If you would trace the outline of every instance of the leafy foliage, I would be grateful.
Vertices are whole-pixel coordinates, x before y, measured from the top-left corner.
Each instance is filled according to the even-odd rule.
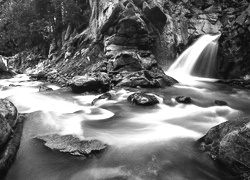
[[[88,9],[89,5],[87,0],[9,0],[5,1],[1,1],[0,6],[0,54],[7,56],[12,55],[31,47],[38,46],[44,46],[48,49],[49,45],[53,40],[58,41],[61,39],[61,35],[64,29],[65,30],[69,24],[70,25],[77,30],[80,31],[88,24]]]

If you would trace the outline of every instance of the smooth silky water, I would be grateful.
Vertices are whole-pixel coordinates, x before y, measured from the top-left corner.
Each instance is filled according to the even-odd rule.
[[[99,95],[77,95],[66,89],[60,89],[56,86],[49,85],[55,91],[38,92],[39,86],[44,83],[29,81],[27,76],[19,75],[14,78],[7,80],[0,80],[1,98],[6,98],[12,101],[21,113],[26,113],[27,118],[24,122],[23,134],[19,150],[15,161],[4,180],[134,180],[224,180],[228,178],[223,175],[221,169],[206,155],[198,151],[195,142],[207,132],[211,127],[231,119],[250,115],[250,91],[231,88],[225,85],[213,83],[213,79],[199,79],[191,77],[176,76],[176,78],[182,79],[181,83],[174,86],[160,89],[145,89],[145,92],[155,93],[160,102],[157,106],[141,107],[128,103],[127,97],[138,89],[122,89],[118,91],[110,91],[113,96],[113,100],[100,100],[93,107],[90,102]],[[82,139],[97,139],[109,145],[107,149],[93,157],[89,158],[76,157],[51,150],[43,145],[42,141],[35,139],[35,137],[55,133],[63,135],[71,134]],[[182,95],[192,97],[192,105],[178,104],[173,97]],[[225,100],[229,106],[214,106],[214,100]],[[8,87],[9,84],[22,85],[15,87]]]

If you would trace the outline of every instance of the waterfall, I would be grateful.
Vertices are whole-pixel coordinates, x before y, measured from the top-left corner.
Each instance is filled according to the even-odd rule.
[[[183,75],[200,77],[211,78],[216,78],[216,61],[218,46],[217,40],[219,39],[220,35],[210,35],[206,34],[201,37],[191,46],[182,53],[177,59],[169,68],[166,74],[170,74],[174,76],[179,75]]]

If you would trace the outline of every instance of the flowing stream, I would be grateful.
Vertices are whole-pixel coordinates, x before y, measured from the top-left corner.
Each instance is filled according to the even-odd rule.
[[[250,91],[236,89],[220,84],[208,81],[194,79],[169,87],[161,89],[147,89],[144,91],[156,94],[161,103],[151,107],[140,107],[129,103],[126,98],[137,89],[122,89],[118,91],[110,91],[113,96],[113,100],[102,100],[91,106],[92,101],[98,95],[81,95],[73,94],[68,88],[60,89],[56,86],[48,84],[55,91],[38,92],[39,87],[43,82],[29,81],[28,76],[18,74],[15,78],[0,80],[0,97],[9,99],[15,104],[19,112],[28,114],[24,124],[24,130],[19,150],[15,161],[4,180],[223,180],[228,179],[207,155],[200,153],[195,145],[196,141],[205,134],[211,127],[231,119],[250,115]],[[87,159],[73,156],[54,151],[44,146],[42,141],[35,139],[36,136],[56,133],[62,135],[71,134],[82,139],[97,139],[109,145],[106,151]],[[176,103],[174,97],[182,95],[192,97],[192,104],[188,105]],[[217,106],[213,103],[217,100],[227,101],[228,106]]]

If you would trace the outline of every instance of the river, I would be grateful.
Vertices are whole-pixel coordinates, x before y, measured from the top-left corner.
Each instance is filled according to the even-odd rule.
[[[91,101],[99,95],[84,95],[74,94],[67,88],[61,89],[55,85],[45,84],[55,91],[38,92],[39,87],[45,83],[34,81],[30,81],[27,75],[18,75],[14,78],[0,80],[1,98],[6,98],[13,102],[20,113],[26,113],[27,118],[24,123],[23,135],[18,153],[15,161],[4,180],[222,180],[226,179],[220,170],[208,156],[199,152],[195,146],[195,142],[201,137],[212,127],[225,121],[244,116],[250,115],[250,91],[230,88],[228,86],[207,81],[200,81],[194,80],[161,89],[149,89],[144,91],[156,94],[161,103],[152,107],[140,107],[129,103],[126,99],[135,89],[123,89],[111,92],[113,100],[102,100],[91,106]],[[108,149],[94,157],[86,159],[65,154],[51,150],[44,146],[42,142],[34,137],[55,133],[63,135],[71,134],[82,139],[97,139],[109,145]],[[182,95],[192,97],[192,105],[178,104],[173,98]],[[227,101],[228,106],[217,106],[213,103],[217,100]]]

